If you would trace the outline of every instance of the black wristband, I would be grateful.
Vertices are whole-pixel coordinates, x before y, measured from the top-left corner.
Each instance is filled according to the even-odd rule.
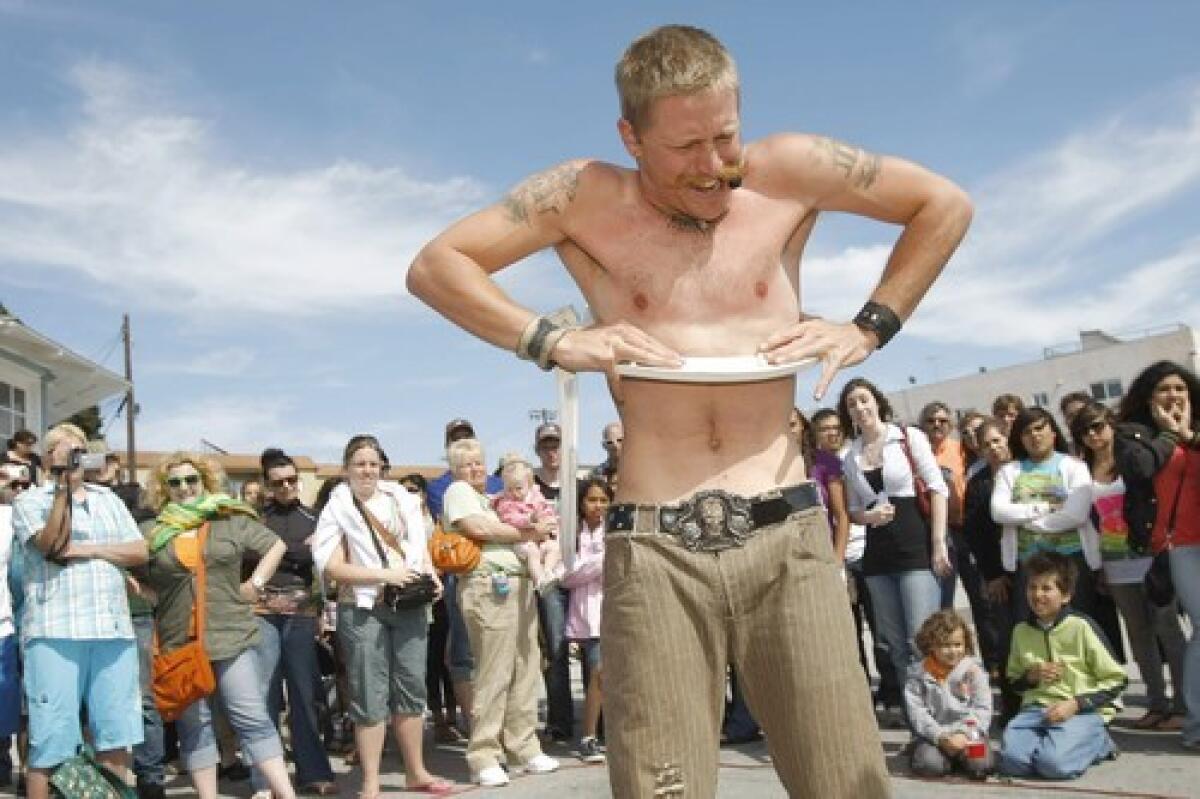
[[[900,330],[903,324],[897,314],[887,306],[873,301],[867,301],[853,320],[854,324],[865,331],[872,332],[878,337],[878,347],[882,349]]]

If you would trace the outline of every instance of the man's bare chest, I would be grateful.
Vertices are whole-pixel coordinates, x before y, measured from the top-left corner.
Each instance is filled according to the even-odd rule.
[[[625,319],[636,323],[664,320],[675,322],[719,321],[745,314],[793,314],[797,305],[797,259],[794,222],[785,218],[749,219],[744,216],[721,222],[710,231],[678,230],[653,218],[602,226],[560,248],[560,254],[576,279],[597,316],[603,319]]]

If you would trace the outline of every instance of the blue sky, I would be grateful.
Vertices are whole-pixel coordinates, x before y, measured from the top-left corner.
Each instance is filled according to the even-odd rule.
[[[471,417],[491,453],[532,448],[530,410],[555,406],[554,380],[510,355],[474,341],[405,295],[404,272],[419,246],[452,220],[499,197],[523,176],[570,157],[589,156],[629,164],[617,137],[612,65],[631,38],[659,23],[684,22],[709,28],[727,43],[740,65],[746,138],[782,130],[814,131],[919,161],[961,183],[976,199],[976,221],[966,243],[899,339],[859,370],[888,389],[1036,358],[1046,345],[1074,340],[1081,329],[1131,330],[1179,321],[1200,326],[1200,61],[1195,57],[1200,5],[1182,2],[932,3],[885,4],[708,3],[140,2],[79,3],[0,1],[0,300],[32,327],[120,371],[120,352],[111,348],[123,311],[133,317],[141,447],[196,447],[201,436],[231,451],[256,451],[266,445],[331,459],[352,432],[378,432],[394,461],[437,463],[446,419]],[[861,220],[826,217],[809,244],[801,291],[806,311],[848,319],[869,293],[898,229]],[[501,280],[520,302],[541,312],[581,301],[554,257],[543,253],[507,271]],[[616,415],[598,377],[583,378],[581,459],[600,459],[599,428]],[[798,404],[811,408],[811,379],[801,377]],[[124,441],[120,422],[110,429],[110,443]]]

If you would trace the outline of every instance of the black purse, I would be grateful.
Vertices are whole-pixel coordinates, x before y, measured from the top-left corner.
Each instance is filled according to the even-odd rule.
[[[394,611],[415,608],[430,604],[436,599],[437,587],[431,575],[423,574],[418,578],[410,581],[401,587],[389,584],[383,587],[382,604]],[[355,502],[371,533],[371,538],[384,569],[389,568],[389,561],[385,550],[380,542],[380,529],[390,537],[382,523],[355,497]],[[398,543],[394,539],[388,543],[399,551]]]
[[[1173,537],[1177,511],[1181,493],[1186,477],[1187,469],[1185,460],[1184,471],[1180,478],[1166,530],[1167,545],[1165,549],[1155,555],[1143,581],[1143,586],[1147,596],[1156,607],[1166,607],[1175,600],[1176,594],[1170,568],[1170,552],[1173,547]]]

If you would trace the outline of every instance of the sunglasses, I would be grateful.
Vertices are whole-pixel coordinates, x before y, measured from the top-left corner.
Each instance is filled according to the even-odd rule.
[[[1087,426],[1085,434],[1090,435],[1098,435],[1104,430],[1107,425],[1107,423],[1103,421],[1095,421]]]
[[[13,490],[20,491],[28,489],[31,485],[31,481],[25,480],[12,480],[0,485],[9,485]]]
[[[168,478],[166,482],[169,487],[177,489],[182,487],[185,483],[189,486],[194,486],[200,483],[201,479],[200,475],[196,474],[192,474],[182,477],[176,477]]]
[[[271,489],[279,489],[285,487],[285,486],[295,488],[298,484],[298,476],[295,475],[287,477],[271,480],[268,484]]]
[[[927,424],[935,426],[941,426],[950,424],[950,420],[947,418],[941,418],[935,417],[927,420]]]

